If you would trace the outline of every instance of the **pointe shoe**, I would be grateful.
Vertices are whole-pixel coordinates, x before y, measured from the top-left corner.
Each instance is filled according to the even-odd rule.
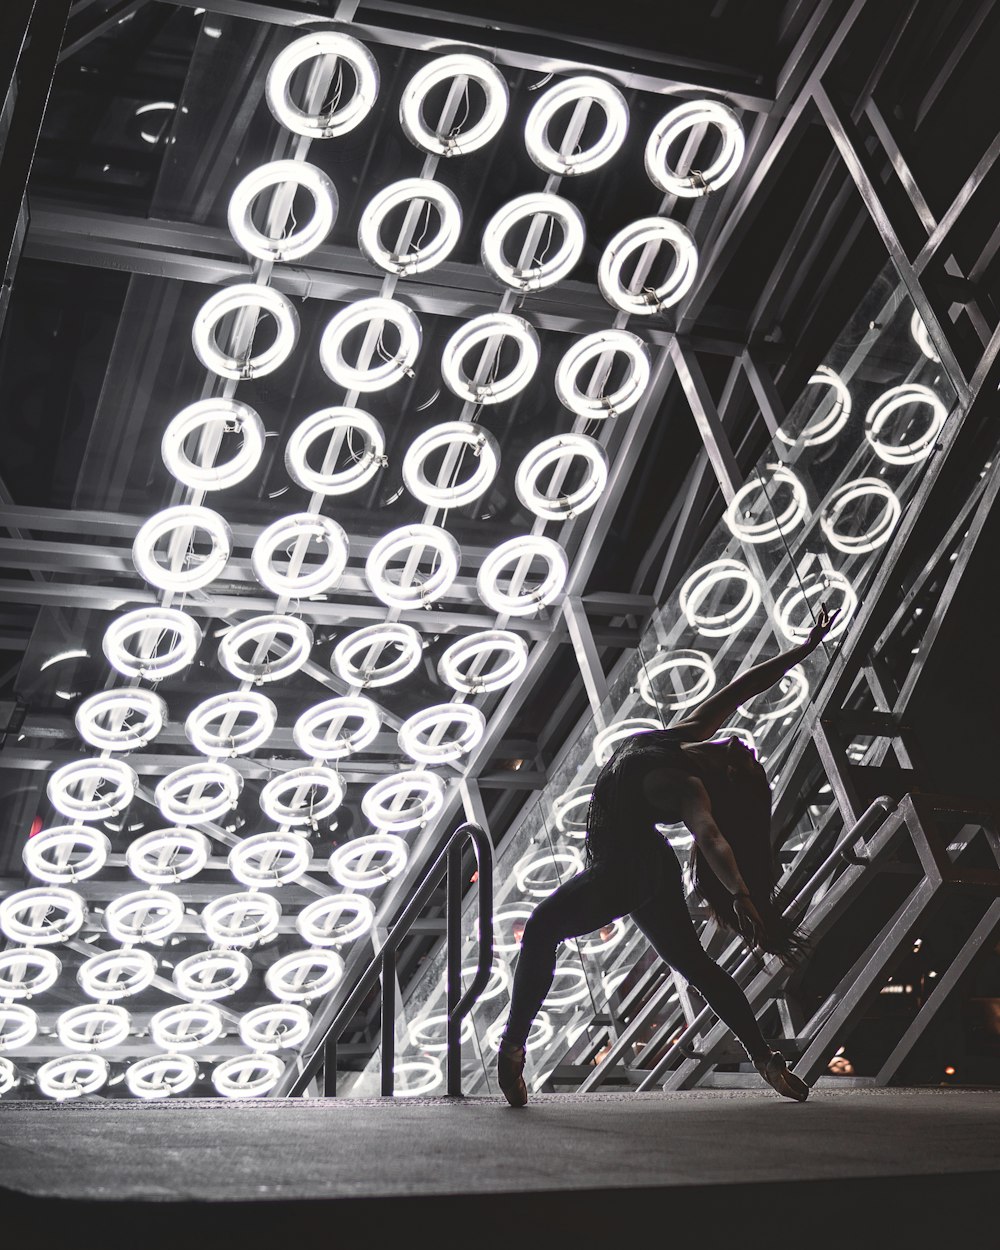
[[[526,1051],[524,1047],[507,1047],[502,1042],[498,1050],[497,1068],[499,1088],[511,1107],[524,1107],[528,1101],[528,1093],[523,1077]]]
[[[798,1076],[789,1070],[784,1056],[779,1051],[772,1051],[766,1060],[754,1062],[754,1066],[767,1083],[783,1096],[798,1101],[806,1101],[810,1087]]]

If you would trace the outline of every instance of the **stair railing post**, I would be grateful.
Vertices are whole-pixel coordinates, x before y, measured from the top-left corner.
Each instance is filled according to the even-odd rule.
[[[395,990],[396,982],[395,949],[387,946],[383,948],[381,962],[381,1096],[392,1097],[394,1093],[395,1037]]]
[[[463,894],[462,885],[462,841],[455,837],[448,851],[446,912],[447,920],[447,1092],[449,1096],[462,1096],[461,1065],[461,1035],[464,1019],[458,1017],[456,1010],[461,996],[461,949],[462,945],[461,916]]]

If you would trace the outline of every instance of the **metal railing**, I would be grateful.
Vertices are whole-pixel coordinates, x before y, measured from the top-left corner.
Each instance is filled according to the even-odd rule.
[[[493,962],[493,848],[488,836],[479,826],[466,822],[455,829],[435,860],[428,866],[404,910],[389,930],[387,938],[309,1056],[302,1063],[287,1096],[300,1096],[320,1068],[324,1067],[324,1096],[336,1095],[336,1051],[338,1039],[375,984],[381,981],[381,1095],[392,1096],[394,1092],[395,1023],[396,1009],[396,951],[416,918],[447,871],[446,933],[447,967],[447,1095],[461,1096],[461,1022],[468,1015],[487,982]],[[461,990],[462,843],[467,836],[472,842],[476,853],[479,914],[476,974],[464,995]]]

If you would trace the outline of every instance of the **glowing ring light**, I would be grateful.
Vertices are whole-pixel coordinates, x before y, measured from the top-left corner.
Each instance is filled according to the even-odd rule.
[[[874,551],[889,541],[901,515],[901,503],[892,488],[880,478],[870,477],[857,479],[844,484],[833,491],[827,500],[820,518],[820,527],[828,542],[837,550],[847,554],[859,554]],[[883,506],[880,517],[868,529],[858,533],[847,533],[838,527],[848,506],[864,499],[879,500]]]
[[[358,246],[363,255],[375,266],[398,276],[408,276],[427,271],[444,261],[457,243],[462,224],[461,208],[453,192],[441,183],[431,179],[409,178],[391,184],[375,195],[362,212],[358,234]],[[398,253],[387,248],[381,238],[381,230],[386,217],[398,207],[424,201],[438,210],[440,220],[438,230],[427,244],[415,246],[409,253]]]
[[[839,636],[846,628],[858,607],[858,599],[853,587],[845,575],[839,572],[823,570],[823,582],[815,582],[804,587],[797,581],[793,581],[775,601],[775,619],[783,635],[796,644],[805,641],[814,623],[809,610],[809,601],[829,600],[832,593],[839,592],[840,603],[832,605],[839,608],[839,617],[825,637],[829,640]],[[797,611],[802,613],[806,619],[800,624],[793,624],[792,618]]]
[[[471,319],[460,327],[449,339],[442,354],[441,367],[442,378],[451,391],[466,402],[485,405],[505,401],[524,389],[534,376],[540,356],[540,343],[535,329],[523,318],[508,313],[488,313]],[[472,349],[495,338],[509,338],[517,345],[519,352],[517,361],[507,374],[487,382],[476,382],[463,367],[465,358]]]
[[[174,983],[180,992],[195,1001],[213,1000],[234,994],[246,984],[252,971],[252,964],[248,957],[241,952],[233,950],[216,950],[208,949],[189,956],[179,962],[173,972]]]
[[[105,690],[91,696],[80,705],[75,716],[75,726],[81,738],[90,745],[100,750],[132,750],[146,745],[158,735],[167,720],[166,703],[159,697],[148,690],[137,689]],[[107,719],[118,719],[121,727],[111,728],[105,723]],[[138,715],[138,721],[126,724],[129,718]]]
[[[513,934],[513,925],[520,923],[522,928],[532,914],[531,908],[511,908],[495,914],[493,920],[494,941],[493,946],[494,953],[514,953],[520,948],[520,942]],[[511,937],[509,941],[499,941],[498,936],[501,930],[501,925],[511,924]]]
[[[229,869],[237,880],[251,887],[276,887],[296,881],[307,871],[312,858],[312,847],[303,835],[288,831],[274,831],[250,836],[231,849],[228,856]]]
[[[238,1027],[241,1040],[249,1049],[260,1052],[271,1052],[299,1047],[308,1036],[311,1020],[309,1012],[301,1005],[285,1003],[264,1005],[250,1010],[241,1017]]]
[[[392,531],[374,544],[366,560],[365,573],[372,593],[388,606],[403,609],[417,607],[434,602],[446,594],[457,576],[461,557],[457,542],[449,532],[440,527],[414,523]],[[408,585],[390,580],[387,574],[388,565],[405,554],[404,564],[416,560],[428,548],[434,555],[434,569],[422,582],[415,579]]]
[[[440,680],[458,692],[466,694],[478,694],[504,688],[517,680],[526,669],[528,658],[528,646],[523,638],[509,631],[499,630],[483,630],[465,636],[450,645],[442,654],[438,663],[438,673]],[[500,660],[486,673],[473,672],[479,662],[487,657]]]
[[[553,978],[555,984],[560,978],[570,982],[565,988],[554,988],[549,991],[543,1001],[543,1007],[550,1011],[558,1011],[581,1001],[589,995],[589,986],[585,970],[581,967],[570,964],[555,967]]]
[[[432,1053],[447,1051],[447,1032],[448,1018],[447,1014],[435,1014],[410,1023],[407,1030],[410,1047]],[[465,1016],[461,1021],[460,1036],[463,1044],[472,1040],[475,1030],[470,1016]]]
[[[922,320],[918,311],[914,309],[910,319],[910,329],[911,335],[923,355],[935,363],[940,363],[940,358],[931,340],[927,329]]]
[[[580,785],[573,787],[565,793],[556,797],[552,802],[552,816],[558,830],[567,836],[579,838],[583,836],[587,827],[587,817],[593,790],[593,785]],[[581,814],[574,817],[569,814],[581,810]]]
[[[187,828],[166,828],[148,832],[131,843],[126,850],[126,862],[133,876],[149,885],[159,885],[187,880],[198,874],[206,865],[209,857],[210,845],[204,834]]]
[[[580,416],[599,419],[615,416],[632,408],[642,396],[648,386],[651,368],[648,348],[638,336],[621,329],[610,329],[595,332],[577,339],[562,357],[555,374],[555,388],[557,396],[563,406]],[[580,387],[579,376],[588,365],[612,353],[621,353],[628,361],[628,373],[617,389],[609,394],[590,396]]]
[[[84,1004],[60,1013],[57,1022],[57,1034],[62,1045],[73,1051],[89,1051],[108,1048],[123,1044],[128,1037],[132,1026],[131,1016],[125,1008],[111,1004]]]
[[[318,899],[304,907],[296,918],[296,929],[308,945],[321,947],[344,944],[355,941],[373,928],[376,909],[367,897],[355,894],[340,894]]]
[[[437,774],[416,770],[409,770],[383,778],[368,789],[361,799],[362,812],[377,829],[398,833],[417,828],[433,820],[443,808],[445,799],[444,783]],[[404,804],[395,801],[410,799]],[[423,797],[411,798],[414,793]]]
[[[263,745],[271,735],[277,720],[277,710],[273,702],[261,694],[251,691],[241,692],[235,691],[213,696],[197,705],[188,716],[185,723],[185,733],[192,745],[204,755],[232,755],[245,754]],[[237,731],[235,724],[225,736],[221,729],[214,731],[209,728],[213,721],[235,717],[245,713],[253,718],[250,724]]]
[[[948,410],[939,397],[928,387],[915,383],[908,383],[890,388],[877,398],[870,407],[865,418],[865,437],[879,458],[888,464],[905,465],[917,463],[925,459],[932,453],[937,439],[946,421]],[[880,437],[892,413],[912,405],[924,405],[930,409],[930,420],[926,430],[907,443],[888,443]]]
[[[696,570],[683,583],[679,596],[679,607],[690,625],[705,636],[726,636],[736,633],[750,621],[760,605],[762,594],[758,581],[748,567],[738,560],[723,559],[709,562]],[[713,614],[702,611],[702,606],[714,587],[732,582],[743,582],[743,592],[736,605]]]
[[[321,410],[304,419],[293,432],[286,446],[285,463],[288,474],[296,484],[309,491],[327,496],[338,496],[353,492],[371,480],[385,463],[385,438],[381,427],[375,419],[359,409],[343,407],[334,407]],[[321,437],[341,430],[346,431],[348,440],[356,431],[362,442],[361,450],[352,454],[350,465],[340,471],[326,470],[316,471],[308,464],[307,454],[312,444]]]
[[[398,835],[387,833],[377,833],[356,838],[335,849],[330,856],[328,866],[329,874],[347,890],[373,889],[400,875],[405,869],[408,859],[408,848],[404,839]]]
[[[22,859],[29,872],[38,879],[55,885],[93,877],[104,867],[111,849],[111,842],[102,832],[83,825],[75,824],[51,827],[42,831],[27,841],[22,850]]]
[[[594,76],[584,75],[561,80],[548,89],[532,107],[525,124],[525,147],[533,162],[548,173],[564,176],[573,176],[589,172],[602,166],[618,152],[626,136],[629,122],[628,108],[621,92],[609,82]],[[588,148],[567,155],[558,151],[549,140],[548,130],[558,110],[585,100],[595,102],[604,113],[605,125],[600,137]]]
[[[645,151],[645,166],[648,177],[659,189],[682,198],[693,198],[707,195],[724,185],[734,176],[743,158],[745,147],[745,139],[739,119],[732,109],[718,101],[705,99],[685,102],[664,115],[651,132]],[[668,150],[678,137],[703,124],[715,125],[720,131],[722,138],[721,149],[708,168],[685,175],[677,174],[668,164]]]
[[[0,902],[0,930],[10,941],[30,945],[46,946],[66,941],[81,929],[86,919],[87,911],[83,898],[74,891],[55,885],[22,890],[9,895]],[[49,919],[50,913],[54,913],[53,919]]]
[[[77,979],[79,985],[89,997],[102,1001],[110,1001],[136,994],[147,988],[156,976],[157,962],[150,951],[139,948],[102,952],[85,961],[78,970]]]
[[[247,380],[268,375],[284,364],[295,348],[299,333],[299,319],[295,308],[286,296],[274,288],[251,283],[243,283],[221,289],[208,299],[196,315],[192,332],[192,341],[195,354],[205,367],[218,375],[235,380]],[[238,325],[245,325],[247,310],[256,310],[253,327],[249,332],[250,342],[242,359],[221,350],[216,337],[216,327],[223,318],[234,313],[239,315]],[[269,313],[276,322],[277,331],[273,342],[255,356],[250,355],[260,313]]]
[[[221,947],[248,947],[268,938],[277,932],[281,916],[281,909],[274,896],[253,891],[215,897],[206,905],[201,914],[201,920],[206,933],[214,944]]]
[[[268,989],[274,996],[284,1002],[303,1002],[325,995],[334,989],[342,979],[344,971],[344,962],[340,955],[330,950],[312,948],[293,952],[280,958],[268,968],[265,974],[265,982]]]
[[[349,541],[343,528],[329,517],[312,513],[297,513],[278,519],[261,532],[254,545],[251,560],[254,575],[261,584],[278,597],[306,597],[327,591],[339,581],[346,567],[349,554]],[[290,566],[287,572],[278,572],[274,564],[275,552],[282,548],[289,553],[291,564],[291,547],[301,543],[307,546],[313,539],[326,549],[325,558],[318,564],[302,564],[296,569]]]
[[[739,705],[738,712],[747,718],[754,717],[760,721],[778,720],[791,714],[804,705],[809,695],[809,683],[800,665],[794,665],[777,683],[782,695],[774,706],[765,711],[760,711],[749,705]]]
[[[481,566],[477,579],[477,591],[482,602],[500,615],[523,616],[530,615],[550,604],[562,593],[568,573],[568,562],[564,549],[556,541],[537,535],[525,535],[505,541],[488,554]],[[547,571],[542,581],[532,589],[515,592],[511,586],[506,592],[499,589],[500,572],[507,566],[517,564],[537,556],[547,563]]]
[[[93,1093],[107,1082],[110,1070],[107,1060],[102,1056],[94,1054],[80,1054],[54,1058],[42,1064],[35,1073],[36,1087],[45,1095],[57,1101],[63,1101]]]
[[[478,1001],[485,1002],[499,997],[509,990],[511,986],[511,975],[510,970],[506,963],[496,959],[492,964],[486,986],[480,993]],[[479,971],[475,964],[462,966],[461,977],[463,983],[473,980]]]
[[[38,1020],[36,1013],[28,1007],[12,1003],[0,1003],[0,1051],[16,1049],[30,1043],[37,1036]]]
[[[589,938],[591,940],[577,939],[578,952],[582,955],[603,955],[617,948],[629,933],[629,927],[623,918],[619,918],[611,922],[613,933],[606,939],[600,936]],[[602,930],[608,927],[602,925]]]
[[[594,506],[605,489],[608,473],[607,455],[600,443],[587,435],[566,433],[544,440],[529,451],[522,460],[515,477],[515,490],[519,501],[535,515],[545,520],[564,521],[578,515]],[[570,494],[561,494],[553,498],[543,493],[538,486],[539,477],[549,468],[567,463],[578,457],[585,461],[589,471],[582,484]]]
[[[259,802],[262,811],[276,826],[289,825],[314,824],[328,818],[343,802],[345,790],[340,776],[331,769],[314,766],[308,766],[287,771],[267,783],[261,793]],[[306,795],[315,788],[324,791],[322,796],[307,803]]]
[[[57,982],[62,969],[62,963],[53,952],[45,949],[21,949],[9,948],[0,952],[0,998],[6,999],[27,998],[44,992]]]
[[[454,508],[466,505],[481,497],[494,481],[499,467],[500,457],[499,445],[495,436],[478,424],[465,421],[451,421],[434,426],[416,437],[406,451],[402,466],[402,480],[410,494],[427,506],[438,508]],[[444,485],[431,481],[423,468],[429,456],[443,449],[448,453],[459,448],[459,458],[466,448],[470,449],[476,464],[474,472],[463,482]]]
[[[613,306],[629,314],[650,315],[675,304],[691,289],[697,273],[698,257],[694,239],[683,225],[670,219],[658,217],[642,218],[625,227],[610,240],[599,262],[598,282],[602,295]],[[674,251],[674,265],[665,279],[656,288],[646,288],[635,294],[626,287],[623,277],[623,269],[628,258],[652,243],[668,244]]]
[[[322,368],[332,381],[350,391],[368,393],[378,391],[397,383],[405,376],[413,376],[413,368],[420,351],[422,340],[421,325],[414,312],[399,301],[382,297],[373,297],[352,302],[329,321],[320,341],[319,357]],[[370,341],[377,325],[379,344],[386,324],[392,325],[399,335],[399,346],[395,355],[367,368],[348,365],[343,353],[345,339],[354,330],[367,325],[366,340]]]
[[[808,500],[805,487],[792,471],[779,464],[767,464],[772,477],[765,483],[757,473],[738,490],[729,504],[724,515],[726,524],[734,536],[747,543],[754,545],[785,538],[806,519],[808,512]],[[782,486],[789,487],[790,498],[783,511],[776,515],[772,491]],[[748,508],[747,502],[756,492],[761,496],[763,520],[747,519]]]
[[[394,1096],[398,1098],[415,1098],[425,1096],[440,1085],[443,1079],[442,1071],[439,1062],[431,1058],[396,1061],[393,1066],[394,1082],[402,1079],[403,1085],[394,1084]]]
[[[156,942],[170,936],[178,930],[184,921],[184,906],[180,897],[155,888],[122,895],[109,902],[104,913],[104,923],[108,933],[116,940],[125,943]]]
[[[220,662],[229,673],[240,681],[263,683],[280,680],[297,672],[309,661],[313,643],[313,633],[308,624],[300,618],[283,614],[262,614],[230,628],[222,639],[218,651]],[[263,654],[260,660],[244,658],[241,649],[252,643]],[[284,653],[272,660],[269,651],[280,639],[286,647]]]
[[[800,444],[804,447],[819,445],[831,440],[843,429],[850,417],[852,409],[851,395],[845,383],[833,370],[826,366],[819,366],[808,380],[808,385],[824,385],[833,392],[832,408],[824,416],[810,420],[797,436],[793,437],[779,429],[776,433],[777,439],[789,445]]]
[[[539,1011],[534,1018],[525,1043],[526,1050],[530,1051],[548,1045],[554,1036],[554,1029],[547,1012]],[[490,1048],[496,1050],[505,1028],[505,1020],[501,1019],[493,1024],[487,1031],[487,1040]]]
[[[444,703],[423,709],[409,717],[399,729],[398,738],[400,749],[418,763],[433,764],[451,762],[472,751],[482,739],[487,726],[483,713],[474,705],[459,703]],[[456,736],[438,741],[439,734],[450,725],[458,725],[458,732]]]
[[[376,704],[361,695],[327,700],[304,712],[293,727],[293,740],[302,753],[320,760],[338,759],[343,758],[370,745],[380,730],[380,717]],[[340,732],[348,719],[359,719],[359,726],[345,734]]]
[[[374,105],[379,90],[379,74],[376,60],[363,44],[347,35],[329,30],[302,36],[283,49],[273,61],[267,75],[265,93],[268,106],[275,120],[292,132],[313,139],[331,138],[349,132],[362,122]],[[345,61],[354,73],[356,86],[352,94],[330,113],[312,114],[304,111],[291,100],[290,83],[295,72],[310,59],[332,57]]]
[[[411,78],[403,90],[399,112],[400,124],[408,139],[420,149],[431,154],[448,157],[460,155],[479,149],[492,140],[503,126],[509,104],[509,93],[506,81],[493,64],[483,58],[463,53],[439,56],[421,67]],[[424,106],[429,92],[445,81],[459,77],[471,79],[481,87],[487,97],[482,117],[464,132],[442,134],[428,126],[424,116]]]
[[[627,739],[638,734],[662,728],[660,722],[649,718],[636,717],[624,719],[613,724],[595,734],[592,745],[593,754],[598,767],[603,767],[610,759],[619,745]]]
[[[183,1051],[194,1050],[209,1045],[219,1039],[225,1031],[224,1021],[218,1008],[209,1003],[181,1003],[169,1006],[155,1013],[150,1019],[149,1028],[150,1035],[155,1045],[166,1051]]]
[[[748,729],[731,726],[725,726],[719,730],[715,738],[712,739],[713,742],[725,741],[732,736],[742,741],[747,748],[756,753],[757,747],[756,741],[753,735]]]
[[[367,626],[353,632],[339,642],[333,652],[333,670],[348,684],[362,688],[388,685],[404,679],[419,665],[424,652],[420,635],[414,628],[399,622]],[[373,659],[381,659],[382,653],[388,645],[400,648],[398,657],[380,665],[376,665]],[[353,659],[361,653],[365,653],[365,658],[359,666]],[[379,653],[372,659],[372,653],[377,647]]]
[[[279,262],[297,260],[309,254],[325,241],[336,219],[339,205],[337,191],[329,177],[316,166],[302,160],[275,160],[250,171],[234,188],[228,208],[228,225],[235,241],[250,255],[261,259]],[[276,238],[259,230],[253,220],[254,201],[267,190],[290,185],[306,190],[313,198],[313,213],[307,222],[283,237]]]
[[[13,1062],[5,1057],[0,1056],[0,1096],[17,1087],[20,1082],[20,1076],[16,1067]]]
[[[285,1063],[274,1054],[256,1053],[252,1055],[235,1055],[217,1064],[212,1074],[212,1083],[218,1093],[226,1098],[239,1099],[256,1097],[267,1093],[274,1087],[284,1071]]]
[[[514,871],[517,887],[521,893],[540,898],[546,897],[553,892],[567,875],[575,875],[583,870],[583,857],[576,848],[567,848],[561,850],[543,853],[530,859],[524,859],[515,866]],[[555,879],[551,881],[541,874],[545,868],[552,869]]]
[[[244,480],[258,465],[264,448],[265,432],[260,416],[247,405],[232,399],[218,397],[199,401],[186,407],[171,420],[162,437],[161,454],[165,466],[178,481],[193,490],[205,491],[227,489]],[[221,425],[224,431],[242,434],[242,444],[234,456],[223,464],[202,465],[185,453],[185,443],[192,434],[210,429],[214,425]]]
[[[146,1100],[160,1099],[184,1092],[192,1086],[198,1077],[198,1066],[196,1060],[190,1055],[179,1054],[155,1055],[146,1056],[134,1062],[126,1069],[125,1076],[126,1085],[132,1094]]]
[[[180,594],[204,588],[221,575],[229,560],[232,548],[232,534],[229,525],[221,515],[207,508],[190,505],[180,505],[165,509],[148,519],[140,528],[133,543],[132,556],[136,571],[150,584],[160,589]],[[156,544],[165,537],[186,529],[206,532],[211,542],[211,552],[191,568],[184,570],[164,567],[154,556]]]
[[[702,651],[680,649],[667,652],[660,652],[642,666],[638,674],[636,688],[643,701],[656,709],[679,710],[693,706],[705,698],[715,688],[717,677],[710,657]],[[672,700],[658,700],[653,692],[652,682],[666,673],[685,668],[692,668],[700,671],[700,675],[690,687],[680,692],[672,692]]]
[[[154,796],[158,807],[165,819],[177,825],[215,821],[233,809],[239,800],[243,785],[243,777],[237,770],[223,763],[206,761],[184,766],[166,775],[155,787]]]
[[[194,659],[203,638],[202,629],[192,617],[174,608],[151,607],[132,611],[114,620],[106,629],[102,645],[104,653],[110,664],[123,675],[157,681],[180,672]],[[126,643],[137,635],[141,638],[154,634],[155,640],[150,648],[140,642],[140,652],[128,650]],[[160,654],[155,650],[166,633],[172,633],[174,640],[164,653]]]
[[[570,201],[551,193],[533,192],[516,198],[505,205],[492,216],[485,227],[481,248],[481,259],[485,268],[503,285],[519,292],[537,291],[551,287],[566,277],[580,260],[585,243],[585,226],[582,214]],[[507,238],[524,220],[542,216],[557,223],[562,231],[562,243],[551,256],[522,268],[510,261],[504,248]]]

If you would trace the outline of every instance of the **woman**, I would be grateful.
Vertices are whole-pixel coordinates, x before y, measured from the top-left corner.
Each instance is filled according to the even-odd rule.
[[[628,912],[662,959],[691,983],[738,1038],[758,1072],[780,1095],[805,1101],[809,1086],[787,1068],[784,1056],[768,1047],[741,987],[704,951],[687,909],[677,857],[654,825],[683,821],[693,836],[693,886],[719,924],[739,934],[750,948],[774,954],[792,966],[808,948],[806,938],[782,918],[772,901],[776,877],[770,841],[770,790],[763,767],[738,738],[709,742],[744,702],[765,691],[819,645],[837,617],[825,605],[805,642],[753,667],[697,706],[685,719],[669,728],[628,737],[600,772],[594,787],[587,819],[587,868],[541,901],[526,922],[512,988],[510,1012],[498,1053],[498,1083],[511,1106],[525,1106],[528,1094],[523,1078],[526,1038],[532,1022],[552,984],[558,943],[596,930]]]

